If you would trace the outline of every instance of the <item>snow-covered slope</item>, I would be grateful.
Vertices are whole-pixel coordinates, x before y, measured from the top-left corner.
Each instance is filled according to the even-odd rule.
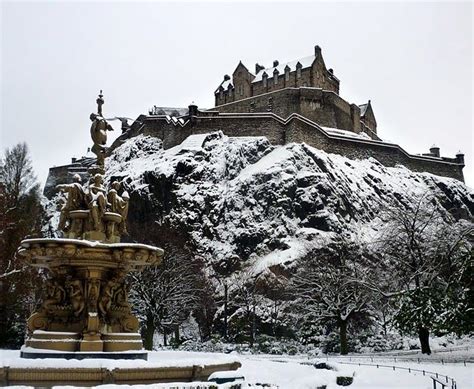
[[[140,233],[157,229],[178,231],[185,234],[197,252],[203,255],[213,268],[232,270],[245,268],[254,273],[259,273],[269,268],[285,269],[312,249],[325,245],[340,233],[349,234],[358,239],[369,240],[376,234],[386,208],[397,203],[408,206],[414,198],[428,192],[437,198],[441,207],[454,211],[457,218],[472,219],[474,212],[474,196],[472,191],[459,181],[424,173],[414,173],[404,167],[386,168],[374,159],[352,160],[301,144],[273,146],[263,137],[229,138],[220,133],[214,133],[199,138],[191,147],[179,147],[163,151],[160,139],[144,136],[132,138],[115,150],[107,162],[107,179],[123,179],[132,197],[130,213],[131,237],[140,240]]]

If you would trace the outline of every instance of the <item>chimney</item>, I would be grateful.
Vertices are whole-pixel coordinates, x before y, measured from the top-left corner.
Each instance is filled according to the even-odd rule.
[[[465,165],[464,154],[463,152],[459,151],[456,153],[456,157],[457,163],[464,165]]]
[[[319,45],[316,45],[314,48],[315,52],[315,56],[317,56],[321,55],[321,49]]]
[[[334,73],[333,69],[331,68],[327,70],[329,71],[328,72],[333,75]]]
[[[76,163],[77,158],[76,157],[72,157],[71,162],[72,164]]]
[[[230,76],[226,74],[225,76],[224,74],[224,81],[230,80],[231,77]]]
[[[277,67],[279,65],[279,61],[278,60],[274,60],[273,63],[273,67]]]
[[[431,154],[436,157],[440,157],[440,148],[435,145],[433,145],[430,149],[430,154]]]
[[[260,72],[259,71],[263,70],[264,68],[265,70],[265,67],[260,65],[261,64],[256,63],[255,68],[255,72],[256,74]]]

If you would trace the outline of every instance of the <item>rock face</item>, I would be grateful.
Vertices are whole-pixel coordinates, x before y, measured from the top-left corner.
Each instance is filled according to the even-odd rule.
[[[458,219],[472,219],[474,214],[474,194],[468,187],[456,180],[423,173],[415,173],[401,166],[393,168],[385,167],[374,159],[352,160],[339,155],[330,154],[303,144],[289,144],[282,146],[272,146],[264,137],[231,138],[218,132],[205,135],[195,135],[182,144],[164,151],[160,139],[141,135],[128,140],[114,151],[107,161],[108,180],[122,179],[132,198],[129,215],[131,239],[143,240],[143,235],[155,244],[161,244],[160,237],[185,233],[190,244],[204,257],[208,268],[225,275],[243,269],[254,274],[270,271],[277,273],[289,269],[308,252],[329,243],[340,233],[368,241],[377,231],[384,218],[384,209],[397,203],[408,207],[413,199],[427,193],[436,197],[440,207],[452,213]]]

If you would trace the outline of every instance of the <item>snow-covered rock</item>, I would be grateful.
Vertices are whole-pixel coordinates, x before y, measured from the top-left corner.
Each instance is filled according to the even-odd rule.
[[[472,220],[474,213],[474,193],[460,181],[425,173],[415,173],[402,166],[392,168],[384,166],[374,159],[352,160],[340,155],[330,154],[304,144],[289,144],[282,146],[273,146],[263,137],[230,138],[218,132],[202,136],[189,147],[179,147],[163,151],[160,139],[141,135],[128,140],[114,151],[107,161],[107,180],[121,179],[132,196],[130,212],[131,239],[141,240],[140,233],[155,231],[173,231],[185,234],[197,253],[205,257],[208,265],[215,271],[226,273],[243,269],[258,274],[271,269],[285,270],[292,267],[296,260],[312,250],[330,243],[337,235],[343,233],[363,241],[370,241],[384,221],[384,210],[395,204],[410,205],[414,198],[427,193],[436,197],[440,208],[454,213],[454,217]]]

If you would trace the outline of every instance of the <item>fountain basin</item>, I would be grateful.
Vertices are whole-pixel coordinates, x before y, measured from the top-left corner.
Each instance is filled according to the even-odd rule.
[[[146,267],[161,264],[164,250],[153,246],[133,243],[106,243],[75,239],[28,239],[22,241],[17,254],[31,266],[47,269],[50,277],[45,286],[46,291],[42,306],[28,318],[28,336],[25,344],[28,348],[45,351],[46,357],[55,357],[49,352],[54,351],[80,356],[86,355],[74,353],[94,353],[98,352],[111,353],[133,351],[140,355],[144,354],[142,341],[138,332],[139,326],[137,318],[132,314],[128,298],[128,287],[126,277],[129,272],[142,270]],[[37,354],[29,352],[21,355],[26,358],[38,358]]]

